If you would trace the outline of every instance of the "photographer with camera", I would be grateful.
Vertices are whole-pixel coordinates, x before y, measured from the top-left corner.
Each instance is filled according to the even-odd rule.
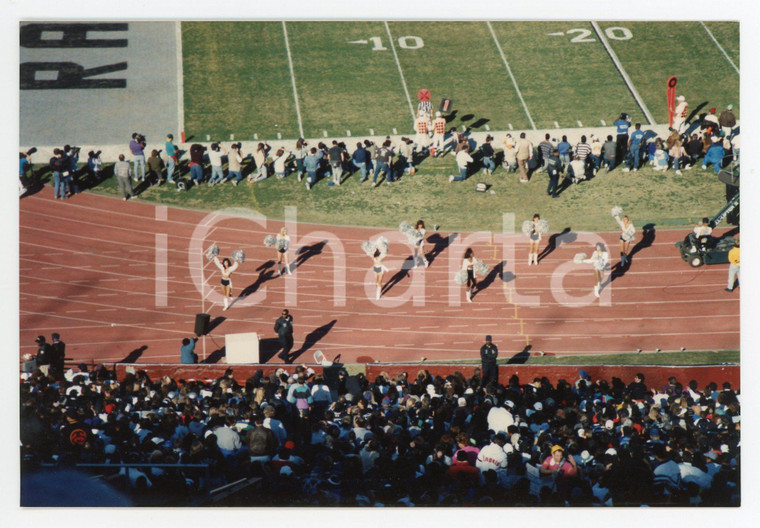
[[[196,143],[191,145],[190,150],[190,161],[189,165],[190,169],[190,177],[192,181],[198,185],[200,185],[203,180],[203,156],[206,149],[204,146]]]
[[[222,161],[222,157],[228,155],[227,151],[220,143],[216,142],[212,144],[208,154],[211,167],[211,176],[209,182],[209,186],[213,186],[224,181],[224,173]]]
[[[90,151],[88,154],[88,174],[94,183],[100,182],[101,177],[102,165],[102,161],[100,158],[101,151]]]
[[[146,171],[146,166],[145,168],[146,161],[144,153],[144,149],[146,145],[146,139],[144,135],[135,132],[132,135],[132,139],[129,144],[129,147],[133,157],[134,175],[135,181],[142,181],[145,179]]]
[[[243,156],[241,152],[242,145],[239,141],[238,143],[234,143],[230,146],[231,151],[228,155],[228,172],[227,181],[232,180],[233,185],[237,186],[239,182],[243,179],[242,170],[242,166]]]
[[[175,168],[178,161],[178,151],[177,147],[173,143],[173,134],[167,134],[166,139],[165,146],[165,150],[167,157],[167,179],[169,183],[174,183],[173,177],[173,173]]]
[[[27,188],[32,183],[26,174],[32,167],[31,155],[36,152],[37,149],[33,147],[26,152],[20,152],[19,179],[19,196],[21,196],[27,192]]]
[[[148,169],[148,177],[147,181],[152,186],[155,180],[159,186],[163,183],[164,179],[163,175],[164,163],[160,156],[160,150],[153,149],[150,156],[147,161]]]
[[[297,178],[300,183],[302,181],[305,170],[304,165],[304,160],[308,153],[308,144],[305,139],[299,137],[296,142],[295,149],[293,152],[296,164]]]
[[[68,161],[64,156],[63,150],[56,148],[54,150],[54,155],[49,162],[53,175],[54,187],[54,198],[64,200],[66,199],[66,185],[63,174],[68,175]]]
[[[79,169],[78,162],[79,158],[80,148],[75,146],[65,145],[64,148],[64,155],[67,159],[68,167],[68,175],[64,176],[65,183],[69,190],[69,196],[79,193],[79,181],[78,183]]]

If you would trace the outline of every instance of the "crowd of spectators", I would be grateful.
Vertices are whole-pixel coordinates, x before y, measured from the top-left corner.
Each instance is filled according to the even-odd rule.
[[[128,373],[119,382],[106,367],[87,372],[69,370],[59,377],[39,371],[23,374],[20,385],[22,474],[46,464],[61,468],[83,463],[112,464],[147,463],[156,467],[122,467],[118,477],[131,494],[164,494],[172,505],[207,493],[209,489],[247,478],[260,478],[254,492],[245,496],[245,505],[453,506],[457,505],[498,506],[592,506],[671,505],[733,506],[740,502],[740,394],[727,383],[699,386],[694,380],[683,385],[673,377],[665,387],[647,387],[643,373],[627,384],[618,378],[594,380],[582,369],[576,380],[520,379],[516,376],[482,386],[479,368],[469,379],[457,371],[445,377],[430,375],[427,371],[391,376],[384,372],[372,381],[336,366],[319,373],[300,365],[289,373],[280,369],[266,377],[261,370],[239,384],[231,368],[217,380],[151,379],[144,370]],[[208,464],[209,470],[167,468],[166,464]]]
[[[494,150],[495,137],[489,135],[479,145],[469,131],[460,132],[454,127],[443,129],[444,118],[438,115],[423,127],[419,122],[428,116],[422,116],[416,120],[416,138],[402,137],[395,141],[389,136],[379,143],[366,139],[351,146],[337,140],[311,145],[300,137],[292,151],[282,146],[274,150],[264,141],[257,143],[252,152],[244,152],[242,142],[231,143],[228,149],[217,141],[208,148],[198,143],[191,144],[186,152],[177,146],[172,135],[167,136],[163,149],[147,149],[145,136],[133,133],[126,158],[133,164],[126,173],[139,183],[145,181],[146,185],[176,183],[178,190],[205,183],[210,186],[228,183],[239,185],[244,178],[250,183],[262,181],[273,174],[281,179],[293,174],[309,189],[324,179],[329,186],[340,186],[347,178],[358,172],[362,184],[372,176],[372,187],[381,183],[392,184],[406,174],[413,174],[426,157],[441,157],[451,152],[456,155],[457,174],[450,177],[449,181],[461,181],[482,170],[487,175],[494,173],[499,162],[506,172],[520,171],[520,182],[527,182],[532,173],[547,172],[551,181],[547,193],[556,197],[559,177],[571,184],[590,179],[603,168],[609,172],[620,166],[623,172],[636,171],[646,163],[656,170],[672,169],[677,173],[697,167],[719,171],[733,161],[739,162],[740,134],[730,106],[717,118],[713,108],[698,121],[678,131],[671,129],[668,137],[659,137],[653,130],[643,130],[640,123],[632,124],[628,115],[623,113],[615,123],[616,136],[597,137],[593,134],[585,135],[573,146],[564,135],[561,139],[548,134],[537,146],[527,139],[525,133],[507,133],[500,142],[501,150]],[[86,167],[79,167],[79,148],[67,146],[55,152],[49,163],[53,176],[56,198],[64,199],[79,190],[81,176],[96,184],[102,177],[101,152],[90,151]],[[30,154],[20,153],[20,176],[22,195],[29,183]],[[122,190],[125,199],[132,196],[131,189]]]

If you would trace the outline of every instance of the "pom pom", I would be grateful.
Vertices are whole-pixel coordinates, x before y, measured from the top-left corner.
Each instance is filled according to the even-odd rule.
[[[611,210],[611,215],[614,217],[619,216],[621,215],[623,211],[622,207],[618,206],[614,206]]]
[[[218,255],[220,251],[217,245],[213,244],[206,252],[205,255],[208,260],[212,260]]]
[[[548,221],[544,220],[545,219],[540,219],[537,223],[537,231],[541,234],[548,234],[549,230],[549,226]]]
[[[377,241],[375,243],[376,249],[378,249],[382,255],[386,255],[388,252],[389,244],[388,240],[384,237],[379,237]]]
[[[474,273],[479,276],[483,276],[483,277],[487,276],[491,269],[482,261],[476,259],[473,266]]]
[[[244,250],[239,249],[232,252],[231,256],[234,261],[240,264],[242,264],[245,260],[245,255],[243,251]]]
[[[455,274],[454,279],[455,283],[459,285],[465,285],[467,282],[467,271],[465,270],[461,270]]]
[[[531,220],[525,220],[522,224],[522,230],[523,234],[528,235],[530,234],[533,228],[533,224]]]
[[[375,244],[367,241],[363,241],[361,245],[363,251],[370,257],[374,257],[374,255],[376,248]]]
[[[399,227],[400,232],[406,236],[410,244],[417,244],[423,237],[422,233],[413,228],[411,225],[406,222],[402,222]]]
[[[583,262],[587,257],[588,256],[584,253],[578,253],[574,255],[573,260],[574,263],[579,264]]]
[[[264,245],[267,247],[272,247],[275,245],[275,241],[276,239],[274,235],[267,235],[264,239]]]
[[[289,240],[282,238],[277,240],[277,250],[280,251],[287,251],[289,248]]]

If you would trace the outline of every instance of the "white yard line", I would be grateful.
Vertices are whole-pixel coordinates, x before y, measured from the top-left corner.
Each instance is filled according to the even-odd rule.
[[[177,95],[178,99],[177,104],[178,134],[177,138],[181,138],[181,135],[184,130],[184,95],[183,72],[182,37],[181,22],[177,21],[175,25],[176,47],[177,75]]]
[[[286,25],[285,21],[282,21],[282,25],[286,47],[292,84],[293,88],[293,92],[299,128],[300,137],[304,137],[304,134],[297,91],[294,70]]]
[[[703,22],[700,21],[700,23],[704,29],[708,34],[712,40],[719,49],[726,59],[731,65],[733,67],[737,74],[740,74],[740,71],[730,58],[723,48],[719,43],[712,33]]]
[[[390,30],[389,25],[387,21],[384,22],[388,36],[391,48],[399,71],[406,97],[408,102],[411,116],[414,123],[415,117],[415,113],[402,69],[400,62]]]
[[[520,91],[508,62],[496,36],[490,21],[486,21],[487,24],[497,48],[507,71],[511,79],[531,125],[532,129],[536,131],[536,126]]]
[[[632,81],[625,70],[616,54],[610,45],[606,37],[596,21],[590,21],[591,24],[597,35],[625,82],[629,90],[642,111],[649,122],[650,126],[657,124],[640,95],[634,86]]]

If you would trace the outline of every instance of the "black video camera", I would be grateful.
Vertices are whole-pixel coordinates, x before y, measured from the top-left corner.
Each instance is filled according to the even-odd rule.
[[[37,148],[35,147],[33,147],[26,151],[26,155],[29,156],[37,152]]]

